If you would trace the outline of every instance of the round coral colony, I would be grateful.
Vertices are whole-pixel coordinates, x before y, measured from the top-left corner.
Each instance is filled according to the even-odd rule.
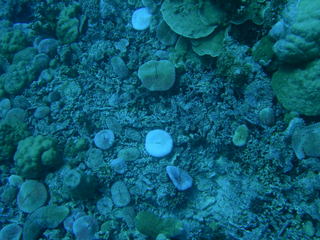
[[[172,138],[169,133],[163,130],[159,129],[156,129],[149,132],[148,133],[146,137],[145,144],[145,148],[146,150],[151,156],[156,157],[163,157],[169,154],[172,150],[173,146],[173,142]]]
[[[135,30],[144,30],[148,28],[150,24],[152,15],[151,14],[148,8],[140,8],[136,10],[135,10],[132,16],[132,25]]]
[[[103,150],[107,150],[108,149],[113,145],[115,138],[114,133],[110,130],[101,130],[96,134],[94,138],[94,142],[96,146],[97,147]]]

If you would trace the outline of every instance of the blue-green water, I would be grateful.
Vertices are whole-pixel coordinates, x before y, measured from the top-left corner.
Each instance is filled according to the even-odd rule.
[[[319,225],[320,141],[319,119],[320,111],[320,0],[148,0],[10,1],[0,0],[0,240],[74,239],[81,240],[101,239],[118,240],[168,239],[175,240],[245,240],[278,239],[302,240],[320,239]]]

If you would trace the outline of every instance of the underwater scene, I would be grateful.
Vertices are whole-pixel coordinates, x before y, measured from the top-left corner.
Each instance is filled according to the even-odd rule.
[[[0,0],[0,240],[320,240],[320,0]]]

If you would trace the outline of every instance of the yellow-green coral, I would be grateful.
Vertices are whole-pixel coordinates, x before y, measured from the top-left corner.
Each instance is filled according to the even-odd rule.
[[[18,174],[24,177],[29,178],[38,178],[42,176],[51,169],[57,167],[60,162],[59,154],[57,148],[56,142],[52,138],[45,136],[37,135],[39,136],[31,136],[24,139],[19,142],[17,150],[14,156],[16,167]]]
[[[48,63],[48,57],[44,54],[37,54],[37,50],[32,47],[28,47],[18,52],[14,55],[12,64],[8,67],[7,71],[0,76],[0,97],[6,94],[13,95],[17,94],[23,90],[27,85],[36,79],[39,74],[43,69],[47,67]]]
[[[0,150],[1,148],[0,155],[0,163],[12,159],[17,146],[18,142],[26,137],[30,134],[27,129],[26,125],[18,122],[14,124],[10,124],[6,122],[0,122]]]
[[[7,55],[9,54],[13,54],[18,51],[26,47],[28,43],[25,34],[20,30],[14,30],[12,31],[8,31],[1,35],[0,40],[0,53]]]
[[[76,41],[79,35],[79,32],[80,22],[76,17],[80,10],[80,6],[78,5],[72,5],[70,6],[65,8],[61,11],[57,25],[56,32],[58,39],[62,41],[62,43],[66,44],[69,43]]]

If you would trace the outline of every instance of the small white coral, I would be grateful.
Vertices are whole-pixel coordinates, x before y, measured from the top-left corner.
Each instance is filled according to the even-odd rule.
[[[135,30],[144,30],[148,28],[150,24],[152,15],[149,10],[148,8],[140,8],[136,10],[135,10],[132,16],[132,25]]]
[[[146,150],[151,156],[156,157],[163,157],[167,155],[172,151],[173,145],[173,141],[170,135],[165,131],[160,129],[156,129],[149,132],[146,137],[145,144],[145,148]]]

